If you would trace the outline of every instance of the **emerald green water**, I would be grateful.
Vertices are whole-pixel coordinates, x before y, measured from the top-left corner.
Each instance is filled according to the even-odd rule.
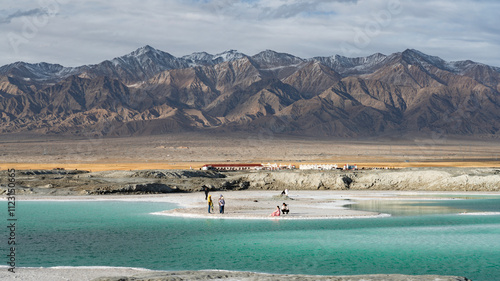
[[[360,204],[356,207],[370,209],[370,205],[393,213],[397,216],[382,218],[330,220],[260,220],[186,219],[154,215],[150,213],[175,207],[166,203],[107,201],[69,202],[47,201],[18,201],[16,206],[17,216],[17,267],[85,266],[105,266],[136,267],[160,270],[185,270],[218,269],[278,273],[334,275],[373,274],[381,273],[394,274],[432,274],[465,276],[474,280],[500,280],[500,215],[458,215],[458,211],[477,212],[500,212],[500,199],[474,199],[407,202],[397,202],[398,208],[384,203]],[[421,213],[419,209],[428,207],[435,211]],[[1,202],[2,208],[7,209],[6,202]],[[2,213],[2,219],[6,222],[6,215]]]

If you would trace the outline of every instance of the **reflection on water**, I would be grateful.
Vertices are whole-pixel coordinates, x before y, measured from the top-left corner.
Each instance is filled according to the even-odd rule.
[[[500,212],[500,207],[496,198],[489,197],[489,199],[480,199],[476,196],[453,196],[458,199],[444,200],[363,200],[347,206],[348,208],[356,210],[370,211],[390,214],[394,216],[411,216],[426,215],[449,214],[454,214],[468,212]],[[472,199],[463,199],[469,197]]]
[[[367,200],[365,201],[358,201],[357,204],[352,204],[347,206],[348,208],[356,210],[370,211],[382,213],[386,213],[390,214],[394,216],[410,216],[421,215],[442,214],[446,214],[459,213],[467,210],[462,209],[458,209],[450,207],[444,206],[431,206],[427,205],[429,201],[399,201],[377,200]]]
[[[412,198],[410,197],[426,198],[433,199],[437,198],[444,199],[468,199],[466,200],[473,199],[500,199],[500,196],[495,195],[473,194],[420,194],[416,195],[410,194],[402,194],[398,196]]]

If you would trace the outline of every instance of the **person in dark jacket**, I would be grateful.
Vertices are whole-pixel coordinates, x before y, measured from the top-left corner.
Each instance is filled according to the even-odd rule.
[[[208,198],[209,188],[205,185],[203,185],[202,188],[203,192],[204,190],[205,196],[205,200],[209,199]]]
[[[287,204],[285,203],[283,203],[281,207],[281,211],[283,214],[287,214],[289,213],[289,209]]]

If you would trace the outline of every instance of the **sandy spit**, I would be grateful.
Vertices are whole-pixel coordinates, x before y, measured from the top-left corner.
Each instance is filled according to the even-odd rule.
[[[157,281],[184,280],[203,280],[252,281],[291,280],[303,280],[310,281],[314,280],[345,281],[470,281],[467,278],[454,276],[420,275],[415,276],[407,275],[391,275],[387,274],[369,275],[341,276],[327,276],[295,275],[285,274],[281,275],[249,272],[244,272],[213,270],[191,271],[153,271],[144,269],[130,268],[102,267],[64,267],[42,268],[18,268],[15,273],[8,272],[6,267],[2,267],[0,273],[0,280],[44,281],[60,281],[64,280],[89,281]]]
[[[176,194],[171,197],[173,203],[177,203],[181,208],[154,213],[152,214],[159,215],[174,216],[196,218],[231,219],[323,219],[362,218],[386,216],[389,215],[380,213],[351,210],[345,207],[345,205],[353,204],[354,194],[349,195],[343,192],[327,191],[291,191],[288,196],[281,196],[279,191],[228,191],[215,193],[211,193],[214,204],[214,210],[208,213],[208,204],[203,193],[180,194]],[[287,204],[290,210],[289,214],[282,214],[278,217],[272,217],[271,213],[276,210],[277,205],[281,207],[283,203]],[[223,215],[219,212],[218,199],[223,194],[226,204]]]

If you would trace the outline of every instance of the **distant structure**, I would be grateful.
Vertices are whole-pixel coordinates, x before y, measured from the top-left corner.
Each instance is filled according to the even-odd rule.
[[[300,171],[301,170],[333,170],[338,168],[337,164],[303,164],[299,166]]]
[[[201,170],[208,170],[227,171],[231,171],[252,170],[278,170],[291,169],[295,169],[295,165],[288,164],[290,165],[272,163],[274,164],[269,163],[265,164],[207,164],[202,166]]]
[[[265,170],[277,170],[290,169],[294,169],[296,168],[295,165],[288,164],[290,165],[283,164],[279,164],[275,163],[271,164],[272,163],[268,163],[266,164],[262,164]]]
[[[204,170],[208,170],[227,171],[231,171],[250,170],[261,170],[264,168],[262,164],[206,164],[200,169]]]
[[[233,163],[235,164],[206,164],[202,166],[201,170],[232,171],[255,170],[272,170],[270,171],[279,170],[291,170],[296,169],[296,166],[291,164],[264,163],[260,164],[255,164],[243,163],[239,164]],[[334,170],[338,169],[345,170],[358,170],[357,165],[346,164],[340,169],[337,164],[302,164],[298,166],[300,170]]]
[[[343,166],[343,170],[358,170],[358,168],[356,164],[352,165],[346,164]]]

